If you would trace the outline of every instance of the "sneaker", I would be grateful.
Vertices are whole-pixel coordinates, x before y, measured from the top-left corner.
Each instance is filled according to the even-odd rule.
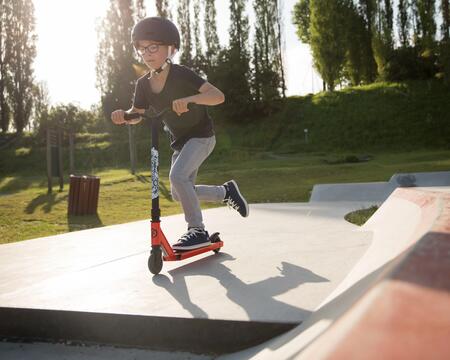
[[[226,193],[225,197],[223,201],[226,204],[231,208],[239,212],[242,217],[247,217],[249,214],[249,208],[247,202],[240,192],[236,182],[233,180],[226,182],[223,186],[225,187]]]
[[[175,250],[179,250],[183,251],[187,250],[191,250],[207,246],[211,244],[209,237],[208,232],[201,228],[194,227],[189,229],[187,233],[182,236],[177,243],[176,243],[171,247]]]

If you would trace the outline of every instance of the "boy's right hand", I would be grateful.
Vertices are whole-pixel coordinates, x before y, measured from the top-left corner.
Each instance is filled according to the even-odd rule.
[[[125,111],[123,110],[117,110],[113,112],[112,111],[111,118],[112,122],[117,125],[119,125],[127,122],[126,121],[124,118]]]

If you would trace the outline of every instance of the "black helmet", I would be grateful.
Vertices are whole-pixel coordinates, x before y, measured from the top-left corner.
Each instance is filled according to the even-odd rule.
[[[151,40],[155,41],[160,42],[165,45],[174,45],[176,49],[180,49],[180,36],[177,27],[169,20],[165,18],[159,17],[149,17],[141,20],[135,25],[132,31],[132,41],[135,48],[138,40]]]

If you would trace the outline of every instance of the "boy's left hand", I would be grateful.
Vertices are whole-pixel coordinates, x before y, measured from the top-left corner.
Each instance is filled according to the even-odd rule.
[[[172,107],[174,112],[176,112],[179,117],[181,114],[189,111],[188,106],[188,104],[191,102],[186,98],[181,98],[183,99],[178,99],[173,101]]]

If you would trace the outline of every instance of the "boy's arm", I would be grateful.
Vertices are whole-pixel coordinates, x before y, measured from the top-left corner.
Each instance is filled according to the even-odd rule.
[[[125,112],[129,114],[138,112],[138,113],[142,114],[146,111],[143,109],[141,109],[133,107],[128,110]],[[141,117],[136,119],[130,120],[127,121],[128,124],[135,124],[139,123],[142,119]]]
[[[225,97],[223,93],[217,88],[208,82],[205,82],[199,89],[200,94],[194,95],[184,99],[188,101],[196,104],[213,106],[223,103],[225,101]]]
[[[137,112],[141,114],[142,114],[146,111],[145,110],[132,107],[132,108],[126,111],[122,110],[122,109],[114,111],[111,114],[111,119],[114,124],[119,125],[126,123],[129,124],[135,124],[139,123],[142,119],[143,118],[139,118],[131,120],[125,120],[124,116],[127,112],[128,114]]]
[[[173,101],[173,110],[179,115],[190,110],[186,106],[190,103],[194,103],[202,105],[207,105],[212,106],[220,104],[225,101],[225,97],[223,93],[209,82],[205,82],[199,89],[200,94],[195,95],[176,100]]]

